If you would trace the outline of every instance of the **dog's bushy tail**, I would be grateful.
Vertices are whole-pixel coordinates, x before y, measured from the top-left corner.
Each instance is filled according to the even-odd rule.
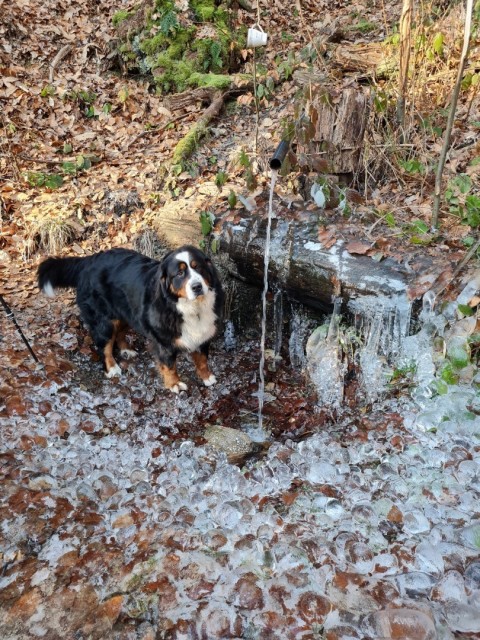
[[[55,288],[74,288],[77,286],[82,263],[86,259],[73,257],[61,258],[50,257],[41,263],[38,268],[38,284],[40,289],[49,297],[53,297]]]

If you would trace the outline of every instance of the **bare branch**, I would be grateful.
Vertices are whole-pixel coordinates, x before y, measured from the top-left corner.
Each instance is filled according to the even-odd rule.
[[[457,77],[452,96],[449,115],[445,132],[443,145],[439,160],[435,182],[435,192],[432,213],[432,226],[434,229],[438,228],[438,220],[440,205],[442,177],[447,154],[450,144],[451,135],[455,116],[456,107],[457,103],[470,46],[471,28],[473,5],[473,0],[467,0],[466,9],[463,47],[458,69]]]
[[[49,77],[49,84],[53,83],[53,78],[54,72],[56,67],[65,56],[70,52],[72,48],[72,44],[67,44],[58,51],[58,52],[50,64]]]
[[[399,69],[399,82],[397,108],[397,121],[399,125],[401,141],[404,142],[405,114],[405,107],[408,79],[408,75],[411,45],[411,25],[413,9],[413,0],[404,0],[403,5],[402,13],[400,21],[400,46]]]

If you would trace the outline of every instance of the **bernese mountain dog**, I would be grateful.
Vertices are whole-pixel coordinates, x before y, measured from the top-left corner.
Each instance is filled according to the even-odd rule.
[[[94,343],[103,355],[107,377],[119,376],[121,371],[113,356],[114,344],[118,345],[121,355],[127,359],[137,354],[129,348],[125,336],[129,327],[144,336],[152,343],[157,368],[166,387],[176,394],[188,387],[178,376],[175,359],[180,351],[190,352],[198,374],[206,387],[215,384],[216,380],[208,365],[209,345],[220,327],[224,295],[218,275],[211,261],[197,248],[186,245],[167,254],[160,262],[132,250],[117,248],[105,251],[86,257],[48,258],[38,266],[38,285],[45,294],[52,296],[55,288],[76,288],[76,297],[82,318],[91,333]]]

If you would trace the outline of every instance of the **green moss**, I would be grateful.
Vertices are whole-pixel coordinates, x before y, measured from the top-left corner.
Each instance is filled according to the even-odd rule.
[[[121,54],[124,61],[128,64],[131,62],[135,61],[137,59],[137,55],[132,49],[130,42],[125,42],[124,44],[120,45],[119,50]]]
[[[200,138],[205,134],[205,127],[197,123],[197,124],[193,126],[189,133],[177,144],[174,150],[172,160],[172,164],[177,164],[182,166],[185,159],[191,156],[198,146]]]
[[[212,21],[215,15],[216,11],[215,0],[191,0],[190,5],[194,12],[196,16],[199,20],[204,22],[208,21]]]
[[[169,58],[173,60],[177,60],[181,59],[184,53],[185,49],[184,45],[179,43],[174,43],[170,45],[166,51],[166,53]]]
[[[148,56],[153,56],[157,53],[163,50],[168,41],[164,34],[158,32],[154,37],[147,39],[143,40],[140,45],[140,50]]]
[[[222,8],[218,7],[215,14],[214,21],[219,30],[230,39],[232,36],[231,30],[229,26],[230,22],[228,12]]]
[[[192,50],[197,51],[197,57],[198,67],[206,71],[210,70],[217,71],[221,70],[224,66],[223,59],[223,53],[221,44],[218,41],[211,38],[207,38],[205,39],[198,40],[192,44]]]
[[[129,11],[125,10],[119,10],[119,11],[115,13],[112,19],[112,24],[116,27],[132,15],[133,15],[133,13]]]
[[[185,90],[188,85],[188,81],[194,70],[194,65],[193,61],[177,60],[173,60],[165,53],[158,56],[155,66],[156,72],[154,75],[156,84],[163,92],[167,92],[173,90],[181,91]]]
[[[170,40],[172,44],[177,44],[182,46],[187,50],[189,43],[195,39],[196,29],[194,26],[192,26],[181,30],[175,34],[175,38]]]
[[[174,91],[182,91],[189,86],[206,86],[221,89],[230,86],[230,80],[221,73],[227,71],[231,53],[232,34],[229,28],[229,15],[221,5],[217,7],[216,0],[189,0],[190,17],[180,14],[172,0],[156,0],[153,12],[146,17],[146,23],[137,34],[131,47],[120,46],[121,53],[131,69],[132,48],[138,59],[137,67],[143,72],[152,72],[156,86],[163,92]],[[210,37],[200,37],[204,22],[210,22],[216,33]]]
[[[142,40],[139,48],[148,56],[153,56],[166,51],[170,57],[179,59],[182,56],[187,48],[189,43],[194,38],[195,28],[191,28],[178,30],[174,35],[167,35],[161,32],[150,38]]]
[[[210,73],[203,73],[195,72],[190,75],[187,85],[201,87],[212,87],[220,90],[228,88],[231,84],[232,80],[230,76],[226,75]]]
[[[194,12],[197,19],[202,22],[211,22],[218,26],[228,30],[228,12],[217,4],[215,0],[190,0],[189,4]]]
[[[175,8],[175,3],[171,0],[156,0],[155,5],[156,12],[160,12],[161,13],[165,11],[172,10]]]

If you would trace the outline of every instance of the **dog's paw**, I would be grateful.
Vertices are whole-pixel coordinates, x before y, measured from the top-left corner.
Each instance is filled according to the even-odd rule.
[[[115,364],[115,366],[111,367],[105,374],[107,378],[120,377],[122,373],[122,371],[118,364]]]
[[[203,380],[204,385],[207,387],[213,386],[217,381],[215,375],[211,374],[209,377]]]
[[[171,387],[170,386],[170,391],[171,391],[176,394],[180,393],[180,391],[186,391],[188,387],[187,386],[184,382],[180,381]]]
[[[121,356],[126,359],[131,359],[137,356],[137,352],[135,350],[127,349],[122,349],[120,352]]]

